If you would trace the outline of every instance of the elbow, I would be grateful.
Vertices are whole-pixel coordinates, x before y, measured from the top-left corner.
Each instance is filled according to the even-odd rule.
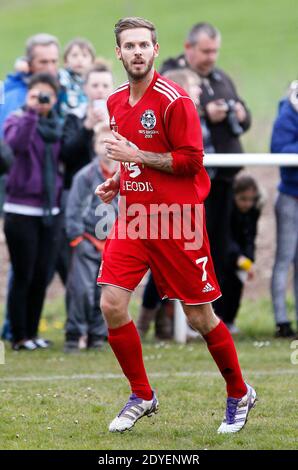
[[[172,153],[173,161],[173,174],[177,175],[186,176],[192,176],[196,175],[200,171],[203,166],[203,151],[201,151],[188,155],[177,153]]]

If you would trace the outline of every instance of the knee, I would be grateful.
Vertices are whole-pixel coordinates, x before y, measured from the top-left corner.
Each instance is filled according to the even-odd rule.
[[[100,302],[100,308],[104,316],[108,319],[108,318],[121,316],[125,311],[125,309],[120,299],[106,286],[102,290]]]
[[[196,323],[197,321],[201,321],[205,318],[206,314],[210,314],[209,310],[209,308],[207,312],[206,305],[202,305],[190,306],[184,305],[184,311],[187,318],[190,324]]]
[[[197,330],[202,334],[206,334],[214,328],[216,327],[219,321],[213,310],[213,309],[210,303],[199,305],[194,306],[190,306],[184,305],[184,311],[187,317],[189,323],[193,328]]]

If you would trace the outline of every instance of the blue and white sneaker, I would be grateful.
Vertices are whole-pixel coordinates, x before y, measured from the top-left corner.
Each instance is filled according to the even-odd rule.
[[[246,384],[247,386],[247,393],[242,398],[238,399],[227,397],[226,415],[224,419],[217,432],[220,434],[223,433],[235,433],[239,431],[243,428],[246,423],[250,410],[256,405],[257,397],[256,392],[250,385]]]
[[[158,412],[159,403],[156,396],[153,391],[153,396],[151,400],[144,400],[138,397],[134,394],[131,395],[127,403],[115,419],[110,423],[109,428],[109,432],[123,432],[132,428],[138,420],[144,416],[150,417],[154,414]]]

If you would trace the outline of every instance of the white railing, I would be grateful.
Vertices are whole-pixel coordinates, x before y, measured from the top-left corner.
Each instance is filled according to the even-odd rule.
[[[244,153],[240,154],[211,154],[205,155],[204,160],[204,166],[218,166],[222,167],[241,166],[298,166],[298,154],[249,154]]]
[[[209,154],[204,156],[204,166],[224,167],[241,166],[245,167],[250,166],[298,166],[298,154],[251,154],[243,153],[241,154]],[[185,317],[180,301],[175,301],[174,332],[174,340],[180,343],[185,343],[187,339],[187,326]]]

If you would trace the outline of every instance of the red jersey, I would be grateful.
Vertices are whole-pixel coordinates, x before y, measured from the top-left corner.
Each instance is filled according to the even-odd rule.
[[[203,148],[201,128],[197,111],[193,102],[184,90],[178,85],[155,72],[152,80],[141,99],[133,106],[129,105],[130,87],[128,81],[120,86],[110,96],[107,103],[110,117],[111,128],[116,126],[119,133],[137,146],[140,150],[157,153],[171,153],[173,157],[174,174],[168,173],[139,164],[133,163],[121,163],[120,194],[126,197],[127,208],[130,204],[139,203],[143,204],[147,207],[151,204],[198,204],[204,201],[210,191],[210,181],[207,173],[203,165]],[[182,158],[186,162],[196,162],[193,172],[189,167],[187,171],[175,170],[175,162],[181,162]],[[180,169],[185,167],[180,165]]]

